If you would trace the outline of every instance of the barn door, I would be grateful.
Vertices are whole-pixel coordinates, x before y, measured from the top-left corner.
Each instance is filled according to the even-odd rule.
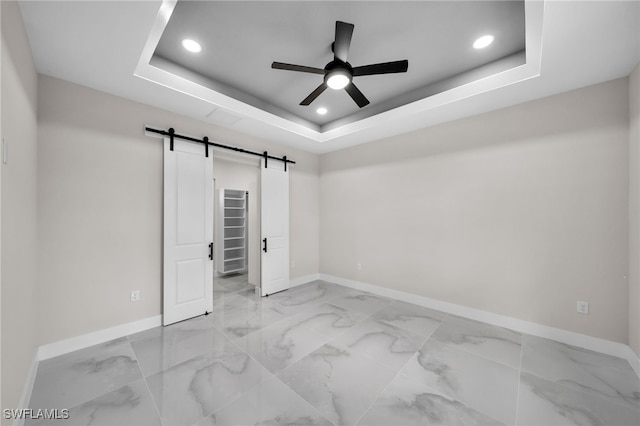
[[[262,245],[261,270],[261,295],[263,296],[275,293],[289,288],[289,177],[288,172],[284,170],[284,162],[268,160],[265,168],[265,159],[261,159],[261,223]]]
[[[173,142],[173,150],[170,149],[170,139],[165,137],[164,146],[164,263],[163,324],[166,325],[211,312],[213,307],[213,262],[211,258],[213,229],[213,160],[205,155],[204,145],[175,140]]]

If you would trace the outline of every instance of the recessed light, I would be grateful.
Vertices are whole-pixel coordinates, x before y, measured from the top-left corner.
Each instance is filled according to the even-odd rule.
[[[494,36],[492,35],[485,35],[481,37],[480,37],[473,43],[473,47],[476,49],[481,49],[486,47],[490,45],[494,40]]]
[[[184,39],[182,42],[182,46],[187,50],[193,53],[198,53],[202,50],[201,45],[197,42],[191,39]]]
[[[316,111],[319,115],[326,115],[328,111],[327,108],[323,107],[319,107]]]

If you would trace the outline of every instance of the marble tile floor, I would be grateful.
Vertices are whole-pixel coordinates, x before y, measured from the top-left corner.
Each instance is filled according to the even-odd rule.
[[[37,374],[29,408],[69,409],[69,420],[29,421],[25,424],[104,425],[386,425],[603,425],[640,426],[640,381],[626,360],[489,325],[320,281],[316,281],[266,298],[258,297],[244,275],[216,279],[214,313],[165,327],[160,327],[41,362]]]

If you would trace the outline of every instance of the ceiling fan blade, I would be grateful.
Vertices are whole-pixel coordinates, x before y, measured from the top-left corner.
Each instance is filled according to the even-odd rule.
[[[320,74],[324,75],[325,71],[324,69],[299,65],[290,64],[278,62],[273,62],[271,67],[274,69],[278,69],[292,71],[311,73],[316,74]]]
[[[300,105],[307,106],[311,104],[317,97],[327,89],[327,86],[324,82],[319,86],[306,98],[300,103]]]
[[[333,47],[334,54],[335,58],[343,62],[347,62],[347,58],[351,42],[352,36],[354,29],[354,25],[340,21],[336,21],[335,40]]]
[[[360,108],[364,107],[370,103],[363,93],[352,83],[351,83],[344,88],[347,92]]]
[[[361,76],[382,74],[395,73],[402,73],[407,71],[408,67],[408,60],[402,60],[396,61],[368,65],[356,67],[353,68],[353,76]]]

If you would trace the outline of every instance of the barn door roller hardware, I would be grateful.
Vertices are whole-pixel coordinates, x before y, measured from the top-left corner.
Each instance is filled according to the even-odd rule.
[[[265,168],[267,165],[267,160],[270,159],[284,162],[284,170],[287,171],[287,163],[295,164],[295,161],[289,159],[285,156],[279,157],[268,155],[267,150],[262,153],[252,151],[237,147],[230,146],[210,141],[206,135],[203,139],[199,139],[183,135],[177,134],[173,128],[170,128],[166,131],[145,126],[145,131],[148,132],[164,136],[168,136],[170,139],[170,150],[173,151],[174,147],[174,138],[178,138],[186,141],[203,144],[205,147],[205,154],[208,158],[209,150],[209,146],[228,150],[261,157],[265,159]]]

